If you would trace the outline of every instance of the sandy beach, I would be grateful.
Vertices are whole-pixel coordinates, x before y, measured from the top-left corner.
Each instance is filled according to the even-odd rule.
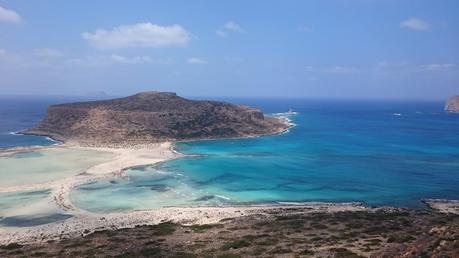
[[[82,146],[68,143],[49,147],[37,148],[18,148],[1,151],[0,156],[8,156],[23,152],[38,151],[45,151],[52,148],[59,148],[82,149],[105,152],[115,154],[111,160],[91,167],[83,173],[62,179],[39,184],[33,184],[2,188],[0,192],[8,192],[41,189],[52,189],[48,202],[73,217],[62,221],[30,227],[10,227],[0,228],[0,244],[6,244],[14,242],[19,242],[23,243],[65,238],[83,234],[87,234],[96,230],[121,228],[155,224],[165,221],[172,221],[183,224],[198,224],[215,223],[223,219],[258,213],[264,213],[278,209],[288,209],[290,205],[275,206],[205,207],[167,207],[158,209],[121,213],[97,214],[79,209],[72,204],[69,197],[71,190],[78,185],[101,179],[115,177],[122,177],[125,169],[132,167],[152,164],[184,156],[173,150],[173,145],[169,142],[155,144],[127,146],[95,147]],[[352,211],[366,209],[357,203],[341,204],[311,203],[300,206],[296,205],[291,207],[302,207],[308,210],[317,211],[340,211],[347,210]]]
[[[8,227],[0,228],[0,244],[17,243],[30,243],[69,238],[106,229],[130,228],[141,225],[152,225],[167,221],[171,221],[185,225],[217,223],[225,219],[258,214],[269,214],[275,212],[288,212],[291,208],[299,209],[303,212],[325,212],[330,213],[342,211],[369,211],[373,209],[365,207],[358,203],[306,203],[299,205],[286,204],[282,205],[273,205],[217,207],[167,207],[149,210],[139,210],[123,213],[98,214],[79,209],[72,204],[69,197],[71,190],[78,185],[105,178],[122,177],[125,169],[132,167],[152,164],[184,156],[173,150],[173,145],[169,142],[155,144],[127,146],[94,147],[82,146],[68,143],[44,148],[19,148],[1,151],[0,156],[13,155],[17,153],[44,150],[52,148],[59,148],[82,149],[112,153],[114,157],[108,161],[98,164],[77,175],[44,183],[1,188],[1,192],[19,191],[48,188],[52,190],[49,199],[49,203],[73,217],[64,220],[42,225],[27,227]],[[437,201],[435,208],[442,207]],[[452,209],[450,204],[446,212]]]
[[[53,180],[42,183],[25,184],[17,186],[1,187],[0,192],[5,193],[20,191],[24,191],[46,189],[51,189],[51,193],[48,198],[48,202],[51,207],[55,207],[72,216],[72,221],[90,221],[91,214],[72,205],[69,199],[69,195],[71,191],[75,186],[97,180],[114,177],[122,177],[125,169],[132,167],[151,164],[179,157],[182,155],[174,151],[173,152],[171,143],[167,142],[163,143],[151,144],[146,145],[105,147],[94,147],[82,146],[70,143],[63,144],[47,147],[14,148],[0,151],[0,156],[5,157],[25,152],[44,151],[60,149],[81,149],[102,152],[113,153],[113,158],[108,161],[93,166],[74,176],[71,175],[62,179]],[[30,232],[28,228],[0,228],[0,242],[28,239],[28,234],[23,235],[21,232],[29,231]],[[52,223],[41,227],[33,227],[32,231],[37,230],[46,235],[46,231],[51,230],[56,226]],[[13,237],[9,234],[13,232],[16,237]],[[98,218],[98,214],[93,217]]]
[[[46,147],[37,146],[29,147],[19,147],[0,150],[0,157],[8,157],[23,153],[34,152],[43,152],[57,150],[84,150],[112,154],[113,156],[110,160],[92,166],[77,174],[51,180],[41,183],[27,183],[18,185],[1,187],[0,193],[6,193],[50,189],[51,191],[46,204],[41,204],[41,210],[45,206],[60,213],[68,214],[71,218],[60,221],[42,225],[25,227],[0,227],[0,244],[6,244],[14,242],[19,242],[23,243],[58,239],[87,233],[103,229],[111,229],[156,224],[162,221],[172,221],[184,224],[191,224],[214,223],[226,218],[234,217],[263,212],[279,208],[279,206],[207,207],[171,207],[122,213],[96,214],[80,209],[72,204],[69,196],[73,188],[83,184],[105,179],[125,176],[124,171],[129,168],[139,166],[150,165],[172,159],[183,157],[184,155],[174,150],[172,142],[167,142],[144,144],[137,144],[123,143],[110,145],[92,141],[86,142],[68,140]],[[310,203],[303,207],[308,209],[333,211],[342,210],[357,210],[364,208],[355,203],[349,204],[338,204]],[[270,134],[281,134],[286,132],[295,125],[286,117],[280,117],[281,121],[287,126]],[[26,207],[21,209],[34,214],[34,207]],[[261,135],[248,135],[244,138],[258,137]],[[289,205],[283,205],[283,209]]]
[[[350,211],[359,211],[368,209],[358,204],[352,203],[345,204],[312,203],[299,206],[248,206],[216,207],[168,207],[143,211],[136,211],[124,213],[97,214],[85,212],[69,212],[75,216],[66,220],[48,224],[31,227],[19,228],[13,228],[0,231],[0,245],[4,245],[10,243],[25,243],[44,242],[50,240],[56,240],[69,238],[81,235],[89,234],[95,231],[110,229],[131,228],[141,225],[154,225],[162,222],[169,221],[175,222],[183,225],[204,224],[210,224],[219,222],[224,219],[233,218],[257,214],[268,214],[274,211],[278,212],[283,210],[287,211],[291,208],[301,208],[305,212],[327,212]]]

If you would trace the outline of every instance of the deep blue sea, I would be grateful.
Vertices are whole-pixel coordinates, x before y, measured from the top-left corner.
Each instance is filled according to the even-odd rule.
[[[421,198],[436,198],[459,199],[459,115],[443,113],[443,102],[362,101],[302,100],[270,99],[228,99],[232,102],[261,108],[266,113],[285,112],[290,109],[299,113],[289,118],[297,125],[284,134],[250,139],[205,141],[176,144],[176,150],[195,156],[170,161],[154,166],[128,170],[129,178],[103,181],[81,186],[74,191],[71,197],[77,206],[93,211],[107,211],[136,209],[174,205],[217,205],[246,203],[323,201],[338,202],[361,201],[368,205],[392,205],[404,207],[422,207]],[[12,100],[0,103],[0,148],[22,145],[51,144],[45,138],[10,135],[8,133],[26,128],[40,120],[47,104],[57,100]],[[108,197],[117,201],[106,201]]]

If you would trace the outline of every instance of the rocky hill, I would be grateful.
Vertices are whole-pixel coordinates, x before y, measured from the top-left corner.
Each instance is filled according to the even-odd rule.
[[[459,95],[455,95],[457,96],[452,96],[448,98],[445,104],[445,111],[451,112],[455,112],[459,113]]]
[[[26,130],[25,134],[45,135],[61,141],[73,141],[81,143],[96,145],[103,144],[140,144],[170,140],[186,140],[243,137],[278,133],[288,128],[287,124],[280,119],[264,117],[261,111],[245,106],[240,106],[222,102],[190,100],[178,96],[174,93],[160,92],[144,92],[129,97],[107,100],[62,104],[49,106],[45,118],[33,128]]]

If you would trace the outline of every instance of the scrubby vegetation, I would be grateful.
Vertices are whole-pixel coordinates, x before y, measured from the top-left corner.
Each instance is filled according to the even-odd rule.
[[[166,222],[153,226],[139,226],[135,228],[110,231],[106,230],[75,238],[30,245],[11,244],[0,247],[0,257],[185,257],[220,257],[224,258],[241,257],[341,257],[345,258],[360,257],[392,257],[407,253],[409,257],[459,257],[459,216],[448,215],[427,211],[419,211],[395,209],[379,209],[370,211],[329,213],[319,212],[311,213],[299,208],[277,212],[267,215],[255,215],[232,219],[226,219],[216,224],[183,226],[170,222]]]

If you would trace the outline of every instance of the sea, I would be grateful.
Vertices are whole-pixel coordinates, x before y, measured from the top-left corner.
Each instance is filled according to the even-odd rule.
[[[304,202],[359,202],[368,206],[386,206],[424,208],[423,198],[459,199],[459,114],[445,113],[441,101],[324,100],[314,99],[275,99],[225,98],[220,100],[246,105],[261,109],[266,115],[287,118],[294,126],[286,132],[278,135],[241,139],[196,141],[175,144],[174,149],[188,156],[150,166],[128,169],[126,177],[93,182],[77,187],[70,195],[72,201],[77,207],[93,212],[104,213],[174,206],[205,206],[285,204],[300,204]],[[23,99],[13,98],[0,99],[0,148],[56,144],[46,137],[26,136],[14,133],[34,125],[42,118],[48,104],[67,102],[68,98],[30,98]],[[0,167],[0,173],[10,173]]]

